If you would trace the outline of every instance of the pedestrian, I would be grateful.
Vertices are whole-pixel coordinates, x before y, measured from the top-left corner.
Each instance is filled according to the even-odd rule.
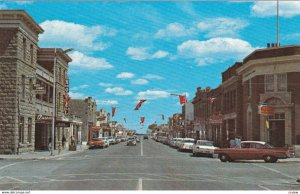
[[[237,148],[241,148],[241,137],[239,136],[238,135],[235,139],[235,147]]]
[[[52,144],[52,140],[53,139],[49,138],[48,147],[49,152],[51,152]]]
[[[236,143],[234,138],[231,137],[229,143],[230,148],[235,148],[236,147]]]
[[[62,141],[62,147],[64,150],[65,147],[66,139],[64,135],[63,134]]]

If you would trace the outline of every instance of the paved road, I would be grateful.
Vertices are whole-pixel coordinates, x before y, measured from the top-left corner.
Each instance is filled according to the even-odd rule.
[[[100,149],[88,150],[82,153],[50,160],[19,161],[5,160],[0,161],[0,190],[112,190],[300,190],[300,184],[295,181],[300,174],[300,163],[282,163],[268,164],[261,162],[245,162],[221,163],[217,158],[192,157],[190,153],[183,153],[160,143],[150,140],[144,140],[136,146],[127,146],[123,143],[117,145],[111,146],[107,149]]]

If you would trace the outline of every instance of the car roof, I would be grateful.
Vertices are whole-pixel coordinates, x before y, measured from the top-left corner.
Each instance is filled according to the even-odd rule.
[[[241,141],[241,143],[253,143],[266,144],[266,142],[260,141]]]

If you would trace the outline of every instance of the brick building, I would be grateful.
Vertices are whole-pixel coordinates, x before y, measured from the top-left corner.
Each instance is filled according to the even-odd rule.
[[[269,142],[275,146],[281,147],[287,145],[296,144],[300,144],[300,127],[298,124],[300,121],[300,65],[299,67],[300,60],[299,56],[300,52],[300,45],[289,46],[261,49],[256,50],[249,55],[244,59],[243,64],[237,71],[242,78],[243,90],[243,110],[244,114],[243,121],[243,126],[245,130],[243,134],[247,139],[260,140]],[[267,116],[258,114],[258,106],[263,103],[274,109],[273,110],[274,114]],[[269,127],[267,129],[266,120],[269,121]]]

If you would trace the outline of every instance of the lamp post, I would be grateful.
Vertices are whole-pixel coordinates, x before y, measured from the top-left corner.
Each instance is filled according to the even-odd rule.
[[[54,60],[53,77],[53,102],[52,119],[52,123],[51,140],[51,156],[54,156],[54,141],[55,125],[56,108],[56,71],[57,55],[57,50],[55,47],[54,52]],[[73,48],[70,48],[63,51],[62,50],[62,54],[64,54],[73,50]]]

